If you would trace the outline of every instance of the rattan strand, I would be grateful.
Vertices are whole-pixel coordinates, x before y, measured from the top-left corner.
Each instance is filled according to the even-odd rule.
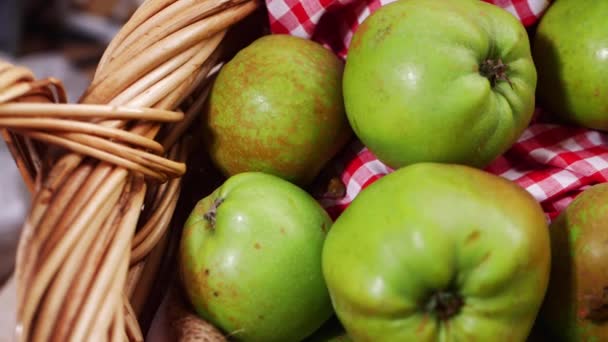
[[[220,65],[226,30],[259,8],[258,0],[223,0],[187,1],[147,0],[136,12],[106,49],[91,85],[77,104],[67,104],[65,90],[57,79],[36,80],[28,69],[0,62],[0,129],[34,197],[31,210],[25,222],[18,249],[16,275],[18,285],[18,340],[26,341],[144,340],[131,298],[138,298],[137,311],[142,309],[140,288],[148,291],[169,235],[167,230],[181,189],[181,177],[185,171],[185,160],[190,148],[183,135],[204,103],[214,67]],[[67,151],[65,155],[43,152],[32,140],[52,143],[54,152]],[[163,127],[167,128],[162,142],[155,141]],[[187,98],[190,105],[181,112],[179,107]],[[209,325],[210,336],[222,336]],[[145,214],[152,207],[158,215]]]

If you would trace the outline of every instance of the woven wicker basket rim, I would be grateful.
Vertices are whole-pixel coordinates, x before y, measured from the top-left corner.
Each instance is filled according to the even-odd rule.
[[[229,34],[234,27],[262,7],[260,0],[147,0],[141,5],[108,46],[99,63],[92,82],[77,103],[69,103],[62,82],[56,78],[38,79],[29,69],[0,61],[0,130],[34,199],[19,241],[15,278],[17,283],[18,323],[15,332],[18,341],[126,341],[143,341],[145,334],[141,320],[164,259],[177,235],[171,228],[183,188],[189,157],[196,143],[191,127],[203,109],[215,73],[234,48],[239,36]],[[221,332],[192,314],[174,288],[167,293],[174,304],[170,312],[177,339],[226,340]]]

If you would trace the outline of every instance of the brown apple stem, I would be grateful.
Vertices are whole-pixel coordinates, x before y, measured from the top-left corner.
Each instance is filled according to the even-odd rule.
[[[433,293],[426,302],[425,309],[428,313],[435,315],[438,319],[443,321],[449,319],[458,313],[463,305],[464,305],[464,301],[461,296],[451,291],[440,290]]]
[[[209,210],[203,215],[204,219],[209,223],[209,227],[211,230],[215,230],[217,211],[218,207],[221,205],[224,200],[223,198],[217,198],[213,203]]]
[[[508,65],[503,63],[502,58],[495,59],[487,58],[480,64],[479,69],[479,73],[490,81],[492,88],[496,85],[498,81],[506,81],[513,89],[513,85],[507,75]]]
[[[595,322],[604,322],[608,320],[608,286],[603,288],[601,296],[595,295],[591,295],[585,296],[587,307],[583,311],[583,318]]]

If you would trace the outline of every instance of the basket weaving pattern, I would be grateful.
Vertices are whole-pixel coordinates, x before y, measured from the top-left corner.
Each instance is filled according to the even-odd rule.
[[[147,301],[170,236],[168,229],[181,191],[186,159],[195,139],[187,132],[204,104],[215,70],[236,47],[238,39],[228,39],[232,27],[260,7],[257,1],[245,0],[196,1],[151,0],[144,3],[126,24],[105,51],[90,85],[77,104],[66,104],[66,94],[60,81],[54,79],[38,80],[26,69],[5,63],[0,64],[0,128],[26,183],[35,197],[19,243],[15,275],[18,285],[18,339],[22,341],[96,341],[143,340],[143,334],[137,318]]]

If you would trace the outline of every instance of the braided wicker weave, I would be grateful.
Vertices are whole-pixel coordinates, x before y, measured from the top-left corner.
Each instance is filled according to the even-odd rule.
[[[187,207],[215,185],[201,169],[195,125],[198,114],[203,110],[210,83],[221,63],[264,31],[251,29],[246,22],[264,7],[256,0],[147,0],[134,14],[106,49],[90,85],[77,104],[68,104],[62,83],[55,79],[37,80],[29,70],[0,61],[0,128],[26,183],[33,195],[32,207],[24,224],[18,248],[15,275],[18,291],[18,324],[16,332],[19,341],[142,341],[157,307],[170,282],[172,254],[185,215],[175,208]],[[170,293],[174,303],[169,315],[179,340],[197,337],[199,341],[225,340],[219,332],[192,315],[180,296],[178,289],[173,288]],[[189,191],[181,191],[187,182]],[[254,21],[256,27],[264,25]]]

